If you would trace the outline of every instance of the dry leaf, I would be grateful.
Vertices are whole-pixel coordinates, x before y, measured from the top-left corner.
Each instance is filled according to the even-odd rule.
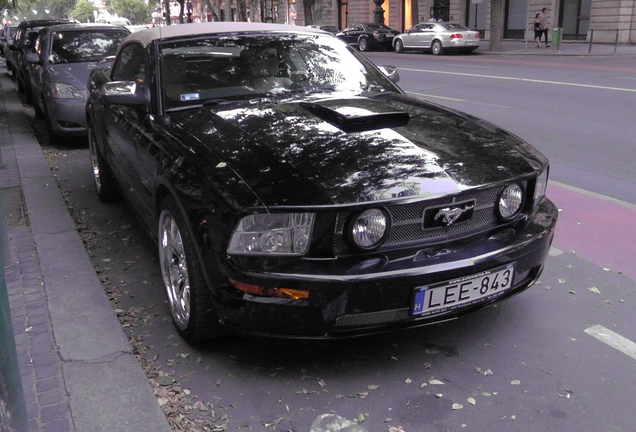
[[[458,410],[463,408],[463,405],[458,403],[454,403],[452,406],[453,411],[454,410]]]
[[[409,378],[408,377],[405,381],[406,384],[411,384],[412,382],[413,381]]]
[[[476,405],[476,400],[474,398],[470,397],[466,400],[472,405]]]
[[[434,385],[441,385],[445,384],[441,381],[436,379],[431,379],[430,381],[429,379],[429,384]]]
[[[369,385],[367,388],[370,390],[375,390],[380,388],[380,386],[376,385]]]
[[[511,383],[511,385],[519,385],[521,384],[520,380],[512,380]]]
[[[600,295],[601,294],[599,290],[597,290],[599,289],[595,287],[591,287],[587,289],[589,290],[587,291],[589,291],[596,294]]]

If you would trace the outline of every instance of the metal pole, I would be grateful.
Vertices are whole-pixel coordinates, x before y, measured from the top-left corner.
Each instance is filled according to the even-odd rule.
[[[616,53],[618,44],[619,36],[619,29],[617,29],[616,32],[615,45],[614,49],[614,53]]]
[[[588,54],[590,54],[592,49],[593,37],[594,33],[594,29],[591,29],[590,32],[590,39],[589,43]]]

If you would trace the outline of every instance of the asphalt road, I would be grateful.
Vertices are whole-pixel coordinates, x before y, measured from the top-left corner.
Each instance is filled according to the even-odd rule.
[[[187,421],[216,430],[308,432],[315,417],[329,412],[357,422],[366,432],[385,431],[399,427],[407,432],[478,431],[633,431],[633,389],[636,385],[634,349],[629,341],[636,341],[636,283],[629,273],[575,251],[574,242],[591,243],[584,234],[592,231],[600,216],[588,210],[611,203],[614,214],[626,215],[629,228],[631,206],[558,185],[558,199],[586,203],[577,219],[562,218],[572,231],[557,240],[539,285],[499,305],[445,324],[398,333],[327,343],[276,342],[231,337],[214,343],[191,346],[182,341],[173,329],[161,285],[154,246],[147,238],[125,203],[102,204],[94,195],[85,141],[71,141],[53,148],[47,145],[42,123],[32,120],[96,269],[153,385],[163,398],[159,400],[173,421],[181,413]],[[621,66],[620,59],[549,60],[557,65],[536,64],[541,60],[449,56],[438,58],[413,54],[373,53],[368,56],[377,63],[399,65],[404,89],[450,107],[463,109],[492,121],[530,141],[553,160],[553,179],[592,191],[574,180],[590,175],[600,179],[595,193],[607,189],[629,202],[621,186],[636,183],[630,164],[630,136],[633,94],[626,91],[537,83],[529,78],[617,88],[636,88],[636,82],[618,75],[635,76],[627,62]],[[599,138],[610,134],[612,141],[599,148]],[[597,249],[609,250],[612,246],[597,244]],[[590,114],[590,104],[600,108]]]

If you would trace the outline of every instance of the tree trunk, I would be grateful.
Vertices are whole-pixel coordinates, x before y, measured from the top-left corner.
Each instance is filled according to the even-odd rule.
[[[170,10],[170,1],[168,0],[164,0],[164,5],[165,21],[166,25],[171,25]]]
[[[498,52],[503,50],[502,43],[503,36],[504,8],[504,0],[491,0],[491,11],[490,34],[490,51]]]

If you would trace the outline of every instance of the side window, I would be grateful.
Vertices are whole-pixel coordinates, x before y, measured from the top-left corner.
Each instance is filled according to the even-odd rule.
[[[145,78],[146,64],[146,51],[139,43],[131,43],[122,49],[113,68],[111,76],[112,80],[117,81],[125,81],[144,80]]]

